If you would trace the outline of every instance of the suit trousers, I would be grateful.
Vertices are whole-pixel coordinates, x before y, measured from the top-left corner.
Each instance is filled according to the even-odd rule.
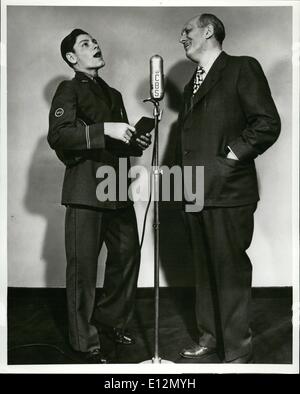
[[[100,342],[96,325],[125,329],[133,313],[140,262],[140,252],[138,234],[135,212],[133,206],[114,210],[102,210],[76,206],[68,206],[66,211],[65,230],[65,239],[67,263],[66,278],[68,312],[69,324],[69,337],[71,345],[77,351],[86,352],[100,347]],[[98,258],[103,242],[105,242],[107,249],[107,255],[102,296],[97,301],[95,297],[97,276]]]
[[[252,351],[252,338],[249,322],[251,294],[252,270],[252,264],[246,252],[251,243],[254,226],[254,214],[257,204],[235,207],[212,207],[204,208],[200,213],[187,213],[186,217],[189,226],[196,277],[196,317],[199,334],[199,345],[218,349],[227,362]]]

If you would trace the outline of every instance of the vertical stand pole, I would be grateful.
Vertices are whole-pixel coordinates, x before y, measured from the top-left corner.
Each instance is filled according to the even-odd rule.
[[[142,363],[150,363],[154,364],[167,363],[173,363],[167,360],[162,360],[159,356],[159,227],[160,223],[159,218],[159,210],[160,188],[160,180],[162,172],[159,166],[159,121],[160,113],[159,102],[154,100],[150,100],[154,105],[153,114],[155,122],[155,127],[154,131],[155,135],[154,142],[155,140],[154,149],[154,162],[152,174],[153,184],[154,208],[154,221],[153,225],[154,231],[154,292],[155,316],[154,339],[154,357],[150,360],[145,361]]]
[[[159,192],[160,180],[159,157],[159,142],[158,133],[159,111],[159,104],[160,103],[156,102],[153,110],[155,122],[155,143],[154,150],[155,148],[154,164],[153,173],[154,183],[153,181],[154,189],[154,225],[153,223],[154,231],[154,278],[155,300],[155,349],[153,361],[154,363],[158,363],[161,361],[159,357],[159,291],[159,223]]]

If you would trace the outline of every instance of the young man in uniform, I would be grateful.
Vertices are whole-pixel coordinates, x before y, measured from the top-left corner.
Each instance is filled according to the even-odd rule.
[[[79,29],[75,29],[61,42],[61,55],[68,65],[74,69],[75,77],[71,80],[62,82],[58,87],[52,102],[49,118],[48,142],[57,155],[66,165],[62,194],[62,204],[66,206],[65,231],[65,241],[67,262],[66,281],[70,345],[89,363],[108,363],[107,358],[101,348],[98,329],[105,330],[114,341],[124,344],[131,344],[134,340],[125,330],[133,313],[134,301],[140,262],[140,252],[136,218],[132,200],[121,201],[117,198],[108,200],[96,194],[97,187],[101,181],[97,177],[97,172],[103,166],[108,166],[114,170],[118,181],[119,157],[125,157],[129,168],[129,156],[142,154],[142,150],[148,147],[151,142],[150,134],[139,138],[134,138],[135,128],[129,125],[121,94],[111,87],[98,76],[98,72],[105,64],[99,45],[91,35]],[[95,297],[98,257],[104,241],[107,249],[106,269],[102,295],[97,301]],[[116,184],[117,192],[120,185]]]

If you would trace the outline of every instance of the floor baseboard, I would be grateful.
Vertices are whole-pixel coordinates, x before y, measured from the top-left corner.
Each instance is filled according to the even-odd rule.
[[[25,297],[49,297],[63,295],[65,294],[65,288],[50,288],[8,287],[8,298]],[[253,298],[292,298],[292,287],[252,287],[252,294]],[[195,288],[191,287],[163,287],[159,289],[161,298],[179,295],[186,294],[186,295],[193,294]],[[146,298],[154,296],[154,289],[149,287],[142,287],[137,289],[137,298]],[[101,293],[102,288],[97,288],[97,292]]]

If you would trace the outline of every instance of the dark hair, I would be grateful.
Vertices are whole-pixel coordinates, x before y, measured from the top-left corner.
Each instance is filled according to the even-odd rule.
[[[73,31],[62,40],[60,48],[61,52],[61,55],[64,60],[69,66],[73,68],[73,64],[68,61],[66,57],[66,54],[69,52],[74,52],[74,45],[78,36],[82,34],[88,34],[88,33],[80,29],[74,29]]]
[[[199,20],[199,24],[202,26],[206,26],[209,24],[213,25],[214,29],[214,35],[217,41],[218,41],[221,45],[225,37],[225,28],[221,20],[218,19],[215,15],[211,14],[205,14],[205,13],[200,15]]]

